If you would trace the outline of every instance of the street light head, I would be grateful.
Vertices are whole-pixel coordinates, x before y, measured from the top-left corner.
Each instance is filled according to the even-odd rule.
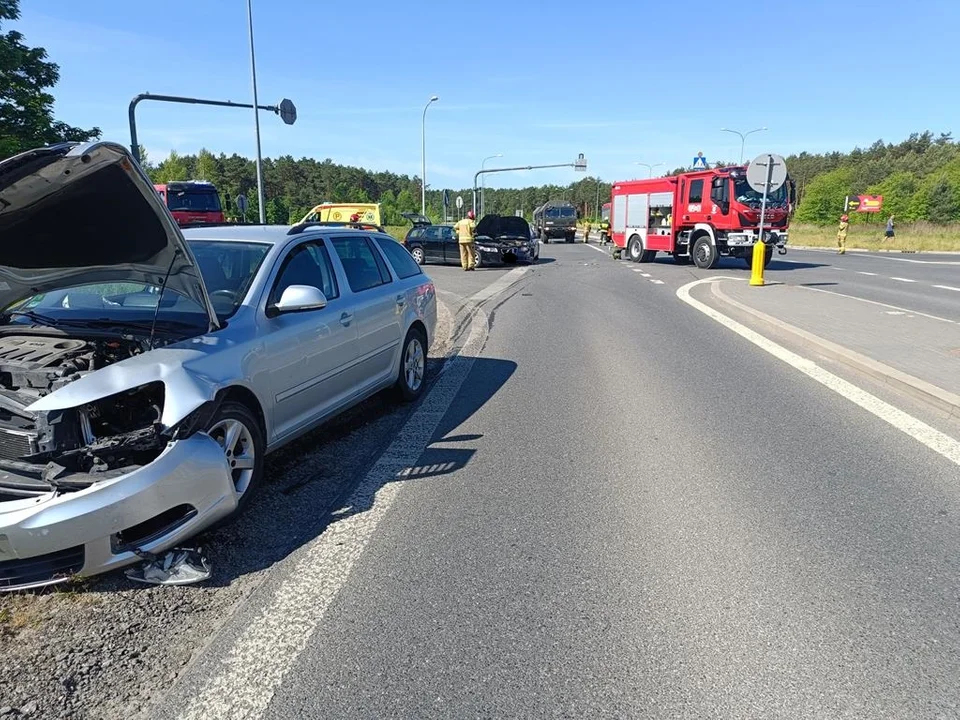
[[[430,98],[430,102],[435,102],[439,100],[439,97],[435,95]]]

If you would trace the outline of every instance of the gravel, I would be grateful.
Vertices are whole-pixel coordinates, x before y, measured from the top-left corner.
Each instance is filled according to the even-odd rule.
[[[133,585],[120,572],[89,579],[58,589],[0,596],[0,718],[33,718],[98,719],[129,718],[154,696],[171,686],[193,655],[204,646],[237,607],[260,584],[272,566],[323,531],[329,507],[363,477],[368,468],[398,432],[413,408],[397,405],[387,393],[372,398],[328,424],[268,457],[264,484],[256,501],[238,521],[198,537],[213,567],[213,577],[204,584],[179,587]],[[453,346],[449,335],[456,324],[441,304],[436,336],[427,369],[428,383],[434,382]]]

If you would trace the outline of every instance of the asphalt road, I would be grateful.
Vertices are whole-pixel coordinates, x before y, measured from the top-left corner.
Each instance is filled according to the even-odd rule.
[[[171,693],[186,708],[214,697],[211,716],[284,718],[637,717],[954,717],[960,712],[960,626],[958,609],[960,486],[956,464],[676,299],[675,288],[707,273],[668,264],[624,265],[581,244],[544,247],[544,255],[556,259],[516,275],[516,283],[486,304],[490,336],[469,344],[463,379],[445,412],[433,406],[437,424],[410,474],[366,495],[369,503],[332,512],[330,553],[307,551],[274,568],[276,595],[225,640],[211,642],[208,659]],[[845,258],[844,266],[811,252],[810,268],[781,269],[821,277],[856,275],[862,259]],[[484,276],[440,267],[433,272],[442,291],[464,295]],[[891,275],[935,275],[940,269],[895,267]],[[262,633],[265,645],[234,646]],[[335,561],[335,545],[350,555]],[[303,609],[324,604],[316,617]]]

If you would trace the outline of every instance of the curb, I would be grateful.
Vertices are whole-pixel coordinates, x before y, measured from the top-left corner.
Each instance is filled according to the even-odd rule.
[[[722,301],[764,322],[793,335],[815,346],[821,353],[902,391],[921,401],[933,406],[951,417],[960,418],[960,396],[897,369],[789,324],[731,298],[720,289],[720,283],[711,283],[711,289],[715,296]]]

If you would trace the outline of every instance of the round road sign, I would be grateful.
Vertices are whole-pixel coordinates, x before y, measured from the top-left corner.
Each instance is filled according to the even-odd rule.
[[[240,194],[235,198],[235,202],[238,209],[241,213],[246,213],[248,206],[248,201],[246,195]]]
[[[458,209],[462,209],[463,205],[463,200],[462,196],[458,195],[455,202]]]
[[[774,192],[784,184],[787,174],[786,162],[782,156],[774,154],[762,154],[753,160],[747,168],[747,180],[751,188],[763,194],[765,187],[768,194]],[[769,186],[767,184],[769,176]]]
[[[297,113],[295,105],[291,100],[285,98],[280,101],[278,108],[278,113],[285,124],[291,125],[294,124],[297,118]]]

